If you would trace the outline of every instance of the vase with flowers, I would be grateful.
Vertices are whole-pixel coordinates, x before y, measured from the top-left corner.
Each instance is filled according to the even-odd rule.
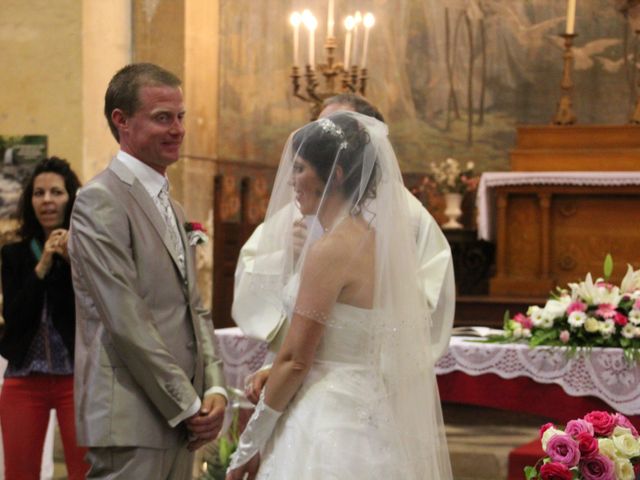
[[[439,191],[443,194],[446,206],[444,212],[448,219],[446,223],[441,226],[445,229],[460,229],[464,227],[459,221],[462,214],[461,208],[463,197],[466,192],[476,188],[478,180],[474,173],[474,163],[470,161],[463,167],[458,160],[452,158],[448,158],[443,162],[438,163],[432,162],[430,176]]]

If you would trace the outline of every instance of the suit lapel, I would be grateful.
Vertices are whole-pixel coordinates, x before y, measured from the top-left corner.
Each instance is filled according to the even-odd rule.
[[[109,167],[122,181],[128,184],[130,193],[140,208],[147,217],[161,239],[163,244],[167,250],[174,263],[178,276],[182,277],[179,270],[178,256],[171,241],[166,224],[153,200],[142,184],[137,179],[129,169],[116,158],[114,158]],[[183,284],[183,289],[187,295],[186,287]],[[182,237],[182,228],[179,227]]]

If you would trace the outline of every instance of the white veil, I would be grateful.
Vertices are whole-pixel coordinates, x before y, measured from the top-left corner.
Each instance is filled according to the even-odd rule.
[[[381,397],[370,400],[373,407],[389,412],[394,439],[409,479],[451,479],[452,475],[432,358],[428,307],[419,289],[415,234],[411,226],[408,204],[397,160],[388,138],[387,125],[372,118],[352,112],[338,112],[311,123],[293,133],[289,138],[280,163],[256,256],[252,281],[255,294],[267,299],[284,299],[284,304],[290,306],[289,315],[296,314],[321,322],[331,322],[331,315],[336,302],[351,304],[372,310],[370,335],[372,367],[383,377],[385,388]],[[307,224],[306,241],[295,242],[294,224],[302,220]],[[329,257],[336,259],[320,265],[313,261],[318,249],[333,249]],[[302,176],[310,165],[322,182],[315,184]],[[345,284],[344,288],[335,291],[335,284]]]

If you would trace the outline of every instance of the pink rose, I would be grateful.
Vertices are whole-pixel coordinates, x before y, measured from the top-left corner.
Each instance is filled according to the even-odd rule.
[[[566,344],[569,342],[570,338],[570,333],[568,330],[564,330],[560,332],[559,338],[562,343]]]
[[[640,309],[640,298],[639,298],[635,300],[634,305],[634,309]]]
[[[578,442],[581,458],[591,458],[599,453],[599,449],[598,440],[591,434],[587,432],[581,432],[575,437]]]
[[[521,313],[519,313],[514,316],[513,320],[521,324],[523,328],[531,329],[533,328],[533,324],[531,318]]]
[[[584,480],[615,480],[615,467],[613,461],[607,457],[601,454],[598,454],[593,457],[585,459],[580,463],[580,471]]]
[[[546,430],[550,428],[554,428],[556,426],[552,423],[550,422],[541,426],[540,428],[539,435],[541,439],[543,435]]]
[[[611,318],[615,316],[616,311],[614,306],[610,304],[604,304],[604,303],[599,305],[595,313],[599,316],[606,319]]]
[[[546,452],[552,461],[564,464],[570,467],[576,466],[580,459],[580,451],[578,443],[569,435],[565,434],[559,434],[554,436],[548,441],[547,445]]]
[[[615,417],[607,412],[603,411],[593,411],[584,416],[584,420],[592,424],[593,425],[595,434],[603,436],[609,436],[613,431],[617,423]]]
[[[561,463],[549,462],[542,465],[540,469],[540,478],[543,480],[571,480],[573,477],[572,473],[567,466]]]
[[[565,433],[574,437],[577,437],[581,433],[585,432],[593,436],[594,434],[594,429],[592,424],[582,419],[576,420],[570,420],[566,425],[565,429]]]
[[[568,307],[566,311],[567,315],[568,315],[575,311],[585,312],[587,309],[587,305],[584,303],[580,301],[573,301]]]
[[[635,427],[630,421],[627,417],[619,413],[615,413],[614,416],[617,427],[618,426],[624,427],[629,429],[634,437],[638,439],[639,435]]]
[[[621,313],[616,311],[615,315],[614,316],[614,321],[617,325],[624,326],[628,323],[628,317],[625,315]]]

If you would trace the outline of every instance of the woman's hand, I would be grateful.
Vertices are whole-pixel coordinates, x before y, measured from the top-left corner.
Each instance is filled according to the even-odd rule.
[[[260,465],[260,456],[261,455],[257,454],[245,464],[233,470],[228,470],[226,475],[225,480],[251,480],[255,479],[257,473]],[[245,474],[247,475],[245,478]]]
[[[53,264],[54,254],[58,254],[64,258],[68,263],[69,259],[67,248],[68,236],[68,230],[64,229],[57,229],[52,231],[45,243],[41,258],[35,268],[35,272],[39,279],[43,279],[49,272]]]
[[[269,368],[264,368],[256,372],[248,377],[245,381],[245,395],[250,402],[254,404],[254,405],[258,403],[261,392],[268,379],[271,369]]]

